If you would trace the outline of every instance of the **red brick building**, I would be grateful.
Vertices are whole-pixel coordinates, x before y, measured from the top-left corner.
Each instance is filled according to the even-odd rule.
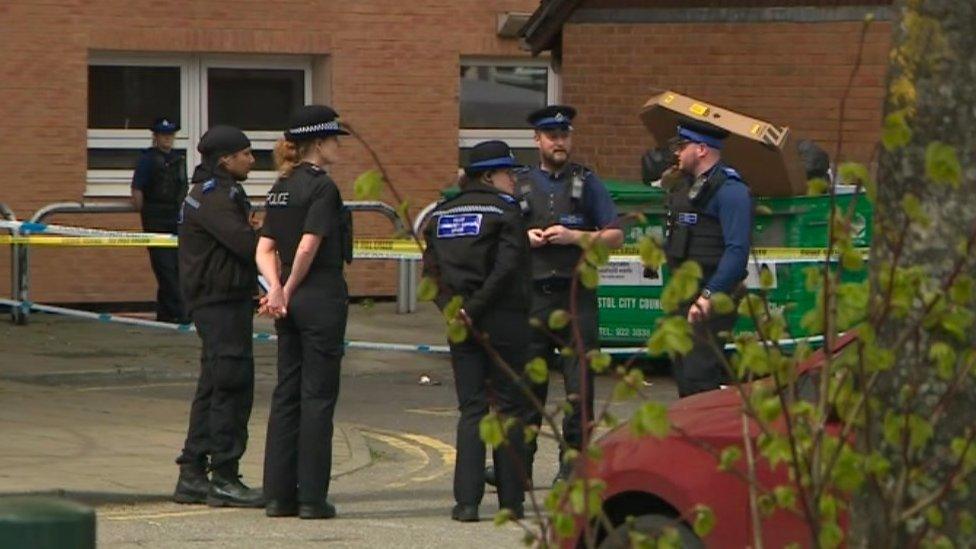
[[[0,199],[24,219],[43,205],[58,201],[126,197],[137,150],[149,144],[149,119],[162,115],[177,117],[182,125],[176,144],[194,162],[196,141],[212,122],[240,125],[254,141],[259,163],[247,189],[259,199],[273,178],[269,152],[291,107],[315,100],[332,104],[380,154],[396,184],[417,208],[430,201],[456,174],[460,149],[491,133],[524,140],[528,131],[520,122],[513,127],[479,128],[479,118],[493,120],[501,107],[522,117],[532,106],[543,106],[557,88],[546,61],[521,50],[509,20],[506,39],[498,34],[506,12],[522,12],[521,21],[538,6],[538,0],[427,0],[413,3],[384,0],[335,1],[177,0],[169,2],[142,0],[3,0],[0,7]],[[32,254],[32,299],[41,302],[151,301],[155,291],[145,249],[37,249]],[[349,277],[354,294],[392,295],[395,270],[382,262],[364,261],[355,264]],[[348,139],[343,146],[344,159],[332,172],[349,201],[354,177],[372,166],[363,147]],[[135,213],[111,216],[55,216],[51,222],[113,228],[137,229]],[[391,235],[390,224],[380,216],[356,216],[358,235]],[[7,249],[0,250],[0,272],[10,272]],[[0,295],[9,295],[9,276],[0,276]]]
[[[640,176],[639,157],[648,146],[648,136],[636,116],[654,88],[671,90],[792,128],[797,136],[813,139],[833,156],[840,134],[842,141],[841,159],[869,162],[880,133],[893,10],[885,0],[549,0],[535,13],[525,29],[525,42],[535,53],[550,50],[561,75],[563,100],[581,109],[576,128],[576,153],[606,178],[637,180]],[[859,58],[863,24],[870,13],[874,20],[867,28]],[[852,86],[842,114],[839,105],[850,80]]]
[[[840,98],[856,63],[863,16],[874,12],[844,114],[843,157],[867,161],[878,136],[892,13],[886,1],[554,0],[426,0],[422,2],[361,1],[239,1],[5,0],[0,8],[0,198],[22,218],[51,202],[126,197],[137,150],[149,144],[148,121],[162,114],[181,120],[176,146],[194,162],[196,140],[211,123],[240,125],[252,137],[259,162],[247,188],[258,199],[273,179],[269,152],[291,107],[313,101],[330,103],[368,140],[416,211],[452,179],[466,148],[487,137],[507,139],[528,161],[534,157],[531,133],[522,119],[532,107],[561,100],[581,108],[577,125],[577,157],[607,178],[638,179],[640,155],[649,143],[635,115],[653,88],[667,88],[791,127],[832,151],[837,140]],[[32,299],[41,302],[147,302],[154,297],[154,282],[143,249],[35,249],[32,255]],[[383,262],[359,261],[349,275],[353,294],[391,295],[395,270]],[[372,166],[364,148],[347,139],[342,163],[332,171],[349,201],[355,176]],[[51,222],[136,230],[135,213],[109,216],[57,216]],[[356,217],[357,235],[389,235],[389,224],[380,217]],[[513,31],[522,27],[518,13],[531,14],[522,39],[540,57],[521,49]],[[0,249],[0,271],[9,271],[9,255]],[[9,295],[9,277],[0,275],[0,294]]]

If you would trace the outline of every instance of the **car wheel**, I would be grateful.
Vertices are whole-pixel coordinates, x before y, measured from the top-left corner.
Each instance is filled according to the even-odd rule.
[[[672,527],[676,529],[684,549],[704,549],[705,545],[686,524],[671,517],[659,514],[649,514],[636,517],[632,527],[627,524],[622,524],[610,532],[599,545],[600,549],[622,549],[630,547],[629,533],[631,530],[655,537],[659,536],[665,527]]]

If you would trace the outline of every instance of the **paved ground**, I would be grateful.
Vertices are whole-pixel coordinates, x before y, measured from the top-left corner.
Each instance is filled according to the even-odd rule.
[[[199,506],[181,506],[168,502],[177,471],[173,461],[182,443],[197,369],[198,343],[196,335],[43,315],[37,315],[28,326],[15,326],[0,318],[0,494],[53,493],[95,505],[98,515],[98,540],[102,547],[293,547],[329,543],[335,546],[455,547],[470,544],[519,547],[521,534],[517,526],[494,527],[490,520],[464,525],[449,520],[454,453],[455,399],[449,365],[445,356],[351,350],[344,363],[334,451],[334,479],[330,497],[339,508],[340,518],[328,521],[265,518],[261,511],[212,509]],[[348,336],[352,340],[442,344],[439,316],[428,307],[413,315],[395,315],[391,303],[371,307],[353,306]],[[256,394],[249,447],[241,467],[246,481],[259,485],[268,407],[274,380],[274,343],[256,343]],[[556,449],[553,441],[543,436],[536,478],[549,479],[554,474]],[[674,399],[674,387],[668,378],[655,377],[651,395],[667,402]],[[482,518],[490,518],[497,509],[494,492],[489,490],[482,505]],[[428,372],[440,385],[420,386],[419,374]],[[612,384],[602,378],[598,383],[598,398],[605,398]],[[628,406],[613,404],[614,413],[627,415]],[[271,331],[270,324],[261,321],[256,330]]]

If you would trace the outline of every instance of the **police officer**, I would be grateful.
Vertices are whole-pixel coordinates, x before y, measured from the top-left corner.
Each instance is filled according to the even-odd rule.
[[[142,152],[135,168],[131,186],[132,203],[140,213],[143,230],[147,232],[176,234],[179,208],[187,192],[187,174],[185,156],[173,149],[175,136],[180,126],[166,117],[156,119],[151,128],[153,145]],[[156,314],[157,320],[165,322],[189,323],[179,291],[178,254],[175,248],[151,247],[149,251],[151,267],[158,284]]]
[[[253,297],[256,288],[255,233],[248,221],[249,205],[242,184],[254,163],[248,138],[239,129],[228,126],[214,126],[203,135],[197,148],[203,159],[192,176],[192,188],[182,204],[179,231],[180,282],[186,305],[202,341],[201,370],[196,393],[191,408],[188,432],[183,450],[177,461],[180,465],[180,476],[174,495],[175,501],[182,503],[206,503],[212,506],[259,507],[263,505],[262,491],[248,488],[238,477],[238,464],[247,443],[247,425],[253,402],[254,366],[252,347],[253,323]],[[212,477],[208,482],[206,471],[208,457]]]
[[[339,136],[349,134],[340,127],[336,112],[328,106],[308,105],[294,112],[284,138],[278,141],[275,155],[281,176],[267,195],[267,213],[257,251],[257,264],[270,285],[265,308],[277,318],[278,350],[278,379],[271,404],[264,469],[267,516],[299,516],[306,519],[335,517],[336,509],[327,499],[332,459],[333,416],[338,396],[348,307],[348,293],[342,264],[351,262],[351,218],[338,189],[325,170],[339,158]]]
[[[672,148],[677,158],[678,168],[686,177],[677,179],[666,195],[667,229],[665,249],[669,266],[673,269],[690,260],[697,261],[703,272],[700,294],[680,311],[693,324],[694,344],[691,352],[674,360],[675,376],[680,397],[718,388],[720,384],[727,382],[727,374],[716,346],[724,344],[718,333],[732,330],[736,320],[736,313],[718,314],[712,309],[711,296],[719,291],[737,299],[745,292],[742,283],[745,278],[751,243],[752,216],[753,206],[750,190],[739,174],[721,160],[721,149],[728,132],[709,124],[687,121],[680,125]]]
[[[486,141],[473,147],[458,196],[440,204],[432,213],[425,231],[424,273],[438,282],[437,304],[443,309],[455,294],[464,300],[459,317],[490,340],[490,345],[516,373],[526,363],[529,327],[527,318],[530,278],[528,268],[529,246],[521,214],[513,196],[515,181],[512,170],[516,165],[512,152],[503,141]],[[462,343],[451,343],[451,358],[460,413],[457,430],[457,454],[454,481],[455,505],[451,513],[454,520],[466,522],[479,520],[478,508],[484,492],[485,445],[479,435],[479,424],[492,404],[503,419],[514,418],[517,424],[507,431],[507,441],[494,451],[493,459],[497,469],[499,506],[522,518],[524,496],[523,429],[518,422],[525,412],[524,400],[517,380],[503,370],[470,333]]]
[[[535,141],[539,150],[540,164],[518,175],[522,209],[526,214],[532,261],[533,281],[531,316],[546,326],[551,312],[558,310],[569,312],[572,278],[583,251],[581,247],[585,235],[598,239],[612,250],[623,244],[623,232],[615,226],[617,212],[608,192],[594,172],[584,166],[570,161],[572,146],[572,120],[577,113],[573,107],[554,105],[532,112],[527,120],[535,129]],[[529,356],[545,358],[551,369],[559,369],[564,377],[565,389],[572,411],[563,418],[563,435],[570,448],[579,449],[582,441],[581,395],[582,381],[577,357],[555,357],[559,344],[543,330],[533,330]],[[597,292],[577,284],[577,318],[585,350],[599,348]],[[591,422],[593,410],[593,373],[587,369],[585,380],[589,415],[585,421]],[[554,334],[570,347],[576,348],[570,326]],[[538,399],[545,404],[548,391],[548,381],[532,386]],[[539,427],[543,418],[540,410],[530,409],[527,422]],[[555,480],[567,478],[572,464],[563,463],[561,450],[559,471]],[[528,445],[528,468],[530,472],[536,445],[534,441]]]

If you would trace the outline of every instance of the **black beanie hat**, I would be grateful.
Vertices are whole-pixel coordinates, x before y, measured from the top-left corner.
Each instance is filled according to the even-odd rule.
[[[197,149],[204,157],[214,159],[241,151],[251,146],[251,143],[247,136],[239,129],[233,126],[221,125],[216,125],[207,130],[201,138],[199,143]]]

